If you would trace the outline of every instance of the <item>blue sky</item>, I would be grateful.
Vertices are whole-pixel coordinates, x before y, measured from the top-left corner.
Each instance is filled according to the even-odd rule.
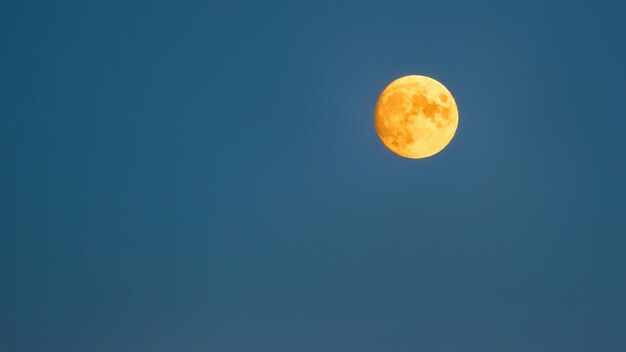
[[[9,1],[0,4],[0,148],[3,162],[0,233],[2,259],[0,349],[8,351],[479,351],[624,351],[626,347],[626,258],[622,251],[626,244],[625,79],[624,4],[606,1],[527,1],[517,4],[482,2],[339,1],[275,2],[186,1],[28,2]],[[377,96],[390,81],[407,74],[422,74],[439,80],[453,93],[459,108],[460,124],[452,143],[436,157],[420,160],[402,159],[383,148],[372,125]]]

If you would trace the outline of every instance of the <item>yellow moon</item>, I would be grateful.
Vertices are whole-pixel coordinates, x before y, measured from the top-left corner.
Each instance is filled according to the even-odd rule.
[[[379,98],[375,110],[375,128],[384,145],[395,153],[401,156],[414,159],[425,158],[436,154],[446,147],[452,139],[457,129],[459,116],[457,106],[453,97],[446,87],[432,78],[416,75],[409,75],[395,80],[384,89]]]

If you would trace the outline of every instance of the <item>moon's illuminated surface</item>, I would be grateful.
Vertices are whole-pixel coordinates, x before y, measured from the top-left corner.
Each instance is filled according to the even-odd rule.
[[[451,93],[439,82],[429,77],[414,75],[400,77],[388,85],[381,94],[375,109],[375,127],[378,134],[385,146],[395,153],[407,158],[417,159],[431,156],[439,152],[449,144],[457,129],[459,116],[457,106]]]

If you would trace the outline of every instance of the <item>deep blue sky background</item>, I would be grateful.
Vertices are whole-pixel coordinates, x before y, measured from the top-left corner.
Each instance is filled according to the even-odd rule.
[[[465,351],[626,351],[626,88],[625,6],[619,2],[579,1],[468,2],[464,1],[309,1],[170,1],[1,1],[0,6],[0,92],[1,218],[0,351],[425,351],[432,352]],[[461,122],[454,141],[439,155],[425,160],[402,159],[383,148],[373,127],[373,109],[379,93],[391,80],[406,74],[428,75],[444,83],[457,98]]]

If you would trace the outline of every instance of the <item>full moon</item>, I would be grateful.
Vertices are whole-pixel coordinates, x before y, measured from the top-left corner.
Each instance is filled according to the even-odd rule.
[[[393,152],[404,157],[414,159],[425,158],[436,154],[445,148],[452,139],[457,129],[459,116],[457,106],[453,97],[446,87],[432,78],[416,75],[411,75],[399,78],[392,82],[384,89],[379,98],[375,110],[375,128],[384,145]]]

